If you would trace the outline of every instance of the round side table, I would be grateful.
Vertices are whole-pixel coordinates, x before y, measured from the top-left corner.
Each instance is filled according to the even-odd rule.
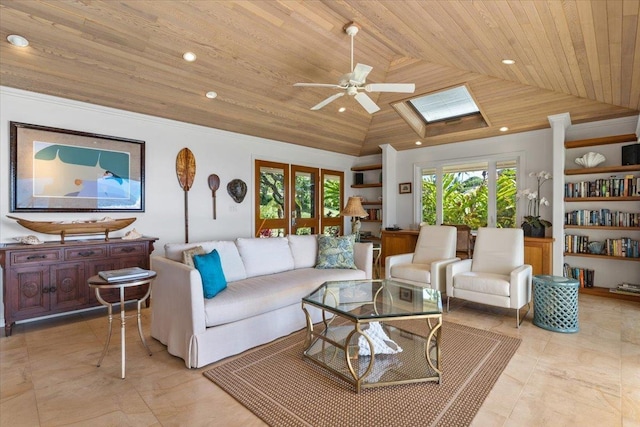
[[[578,313],[578,300],[579,282],[574,279],[559,276],[545,275],[534,275],[532,279],[533,283],[533,299],[534,313],[533,324],[544,329],[556,332],[569,333],[574,333],[579,331]]]
[[[97,299],[100,303],[108,308],[108,314],[109,326],[107,339],[101,356],[96,367],[100,367],[108,349],[112,333],[113,313],[113,303],[108,302],[103,299],[100,293],[100,289],[115,289],[119,290],[120,300],[121,337],[121,378],[125,379],[125,326],[127,317],[134,317],[125,315],[125,289],[129,287],[134,287],[149,284],[148,289],[144,296],[137,300],[137,321],[138,333],[142,343],[150,357],[152,354],[143,335],[141,321],[141,305],[149,298],[151,291],[151,284],[157,274],[153,271],[149,271],[148,276],[141,278],[132,279],[109,282],[97,275],[93,276],[88,279],[88,283],[90,287],[95,289],[95,294]]]

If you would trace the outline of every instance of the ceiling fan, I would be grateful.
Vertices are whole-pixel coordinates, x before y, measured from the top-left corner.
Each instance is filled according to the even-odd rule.
[[[305,87],[323,87],[339,89],[339,92],[327,98],[311,108],[311,110],[318,110],[346,94],[354,97],[357,102],[370,114],[374,113],[380,110],[376,103],[364,92],[382,92],[413,93],[415,90],[415,84],[411,83],[374,83],[366,84],[366,78],[373,68],[371,66],[359,63],[354,67],[353,63],[354,49],[354,38],[360,28],[356,23],[350,21],[344,28],[345,32],[351,37],[351,72],[341,76],[337,84],[309,83],[295,83],[294,86]]]

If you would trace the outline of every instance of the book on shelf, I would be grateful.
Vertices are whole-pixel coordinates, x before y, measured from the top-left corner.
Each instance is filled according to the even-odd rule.
[[[569,264],[565,263],[563,267],[563,273],[564,277],[576,279],[579,283],[581,288],[590,288],[594,287],[594,282],[595,270],[591,269],[576,267],[571,267]]]
[[[101,271],[97,274],[103,279],[109,282],[128,280],[147,277],[149,274],[149,270],[146,270],[139,267],[131,267],[115,270]]]

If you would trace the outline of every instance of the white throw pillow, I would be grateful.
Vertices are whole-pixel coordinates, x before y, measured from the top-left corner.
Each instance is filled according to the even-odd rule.
[[[294,259],[294,265],[295,269],[304,268],[313,268],[316,263],[318,248],[317,235],[288,235],[288,239],[291,252]]]
[[[282,272],[294,269],[294,261],[289,247],[289,243],[287,239],[283,237],[274,237],[270,238],[238,238],[236,241],[237,248],[243,261],[247,277],[251,277]]]

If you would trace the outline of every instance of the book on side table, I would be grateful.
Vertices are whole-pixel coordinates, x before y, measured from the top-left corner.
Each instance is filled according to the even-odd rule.
[[[100,277],[108,282],[113,282],[117,281],[128,280],[147,277],[149,274],[149,270],[146,270],[139,267],[132,267],[115,270],[103,271],[97,272]]]

